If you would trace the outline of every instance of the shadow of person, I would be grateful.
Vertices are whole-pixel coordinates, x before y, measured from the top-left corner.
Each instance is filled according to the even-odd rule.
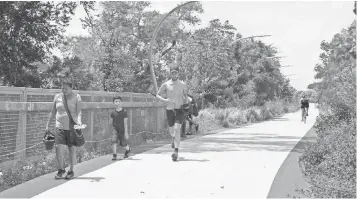
[[[182,157],[179,157],[179,161],[186,161],[201,162],[207,162],[210,160],[204,159],[190,159]]]
[[[125,158],[121,157],[117,159],[117,161],[121,161],[130,160],[135,160],[133,161],[142,160],[140,159],[139,159],[131,157]]]
[[[129,158],[124,158],[121,160],[132,160],[137,161],[142,159],[132,158],[134,157],[127,157]]]
[[[72,179],[77,180],[91,180],[91,182],[101,182],[99,181],[106,179],[103,177],[75,177]]]

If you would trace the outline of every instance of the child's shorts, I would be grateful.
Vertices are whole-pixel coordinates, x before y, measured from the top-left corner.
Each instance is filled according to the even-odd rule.
[[[112,143],[114,144],[118,143],[118,140],[120,145],[120,146],[124,147],[128,145],[129,144],[129,140],[125,138],[125,136],[124,131],[120,130],[116,128],[115,127],[112,133]]]

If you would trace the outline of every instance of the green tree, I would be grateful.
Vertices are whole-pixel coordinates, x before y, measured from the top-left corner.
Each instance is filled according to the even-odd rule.
[[[238,41],[234,47],[234,57],[237,63],[237,67],[234,69],[237,73],[237,77],[234,84],[235,90],[239,98],[248,100],[257,105],[262,105],[265,101],[274,99],[278,97],[281,98],[291,97],[293,89],[291,88],[290,83],[282,74],[280,70],[280,63],[278,59],[274,59],[268,58],[276,56],[277,51],[274,47],[265,45],[264,42],[251,40]],[[247,92],[247,89],[254,89],[251,91]],[[249,95],[250,97],[245,97],[245,95]]]
[[[90,9],[86,9],[88,16],[83,22],[85,27],[89,30],[91,37],[87,38],[80,38],[73,48],[76,56],[83,57],[87,57],[92,54],[90,63],[86,62],[99,73],[101,85],[98,89],[116,91],[123,91],[146,92],[151,83],[148,71],[148,49],[144,46],[148,46],[155,26],[163,16],[156,11],[146,10],[150,7],[150,2],[101,2],[103,12],[96,18],[90,13]],[[204,12],[200,3],[194,5],[185,7],[179,12],[166,20],[160,29],[154,51],[156,55],[155,66],[158,79],[162,82],[165,77],[163,67],[174,60],[174,53],[170,52],[163,56],[161,54],[173,41],[180,42],[182,38],[183,31],[179,24],[186,23],[193,25],[197,24],[200,20],[194,13],[200,13]],[[81,52],[81,48],[85,45],[89,46],[85,52]]]
[[[179,56],[178,63],[180,67],[181,78],[188,82],[190,92],[195,94],[197,96],[201,94],[207,94],[222,95],[224,90],[230,83],[231,73],[233,72],[228,69],[234,64],[232,59],[230,57],[228,47],[233,38],[235,29],[228,21],[222,24],[218,19],[210,21],[210,22],[208,27],[202,28],[197,30],[182,43],[178,48]]]
[[[321,63],[315,66],[316,76],[314,77],[320,81],[308,86],[317,92],[320,112],[318,119],[315,125],[317,132],[317,143],[304,153],[300,160],[305,168],[304,173],[312,183],[311,189],[307,194],[308,197],[319,197],[356,198],[356,112],[356,20],[347,29],[343,29],[340,33],[336,34],[330,42],[322,41],[321,46],[323,53],[320,55]]]
[[[38,62],[43,63],[49,57],[51,49],[61,42],[63,30],[69,23],[71,17],[76,6],[76,2],[53,2],[25,1],[4,1],[0,3],[0,77],[5,85],[16,86],[41,87],[41,81],[36,64]]]
[[[54,56],[52,65],[45,71],[41,73],[42,85],[43,88],[60,88],[61,84],[61,80],[66,79],[70,79],[73,83],[73,88],[79,90],[94,90],[95,85],[94,82],[94,73],[91,72],[80,58],[76,56],[72,57],[66,57],[62,60]]]

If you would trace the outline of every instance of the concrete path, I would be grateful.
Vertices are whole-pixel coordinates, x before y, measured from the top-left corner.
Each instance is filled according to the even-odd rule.
[[[130,159],[119,161],[76,178],[37,195],[33,198],[140,198],[261,198],[267,198],[268,194],[278,170],[294,147],[312,126],[319,112],[311,106],[307,124],[300,122],[300,112],[286,115],[280,118],[218,133],[186,140],[182,144],[179,154],[179,162],[172,162],[171,157],[172,149],[167,145],[134,155]]]
[[[308,189],[311,185],[307,183],[305,178],[299,166],[299,159],[303,154],[306,148],[316,143],[317,136],[315,130],[311,129],[295,146],[291,151],[281,166],[277,174],[276,175],[269,192],[267,198],[306,198],[306,196],[302,194],[299,190],[304,189]]]

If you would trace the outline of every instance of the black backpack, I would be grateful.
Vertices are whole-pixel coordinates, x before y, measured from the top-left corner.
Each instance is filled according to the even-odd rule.
[[[196,118],[198,115],[198,106],[194,98],[192,98],[194,97],[189,95],[189,98],[190,96],[192,100],[190,104],[190,113],[194,115]]]
[[[193,105],[192,103],[193,109],[193,114],[196,118],[198,115],[198,107],[196,103],[194,103]]]

